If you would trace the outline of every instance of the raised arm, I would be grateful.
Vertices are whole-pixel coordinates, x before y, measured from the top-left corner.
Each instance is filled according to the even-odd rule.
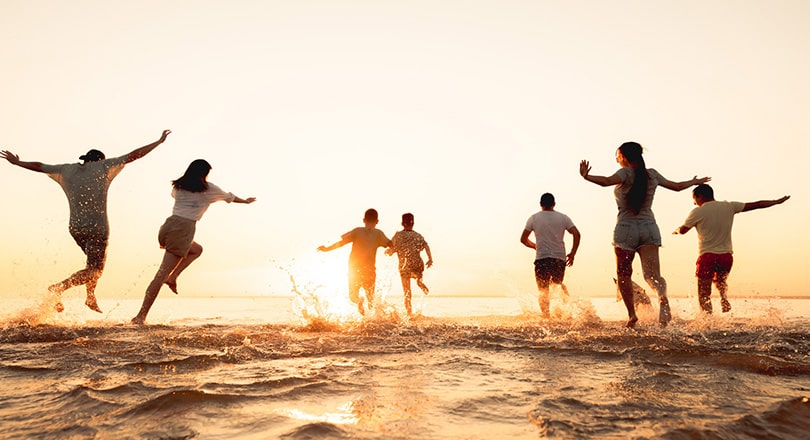
[[[126,163],[129,163],[135,160],[139,159],[143,157],[153,150],[165,141],[167,137],[171,132],[171,130],[164,130],[159,140],[150,144],[144,146],[136,149],[127,154]]]
[[[582,160],[580,164],[580,174],[585,180],[596,184],[602,186],[613,186],[621,183],[621,178],[616,174],[609,176],[598,176],[590,174],[591,168],[588,161]]]
[[[4,151],[0,151],[0,157],[5,158],[10,163],[32,171],[43,172],[43,164],[40,162],[28,162],[20,160],[19,156],[7,150],[2,150]]]
[[[665,188],[678,192],[696,185],[702,184],[712,180],[710,177],[705,177],[699,178],[696,176],[689,180],[680,182],[673,182],[665,178],[659,174],[659,184]]]
[[[788,200],[791,196],[782,196],[784,197],[774,200],[764,200],[752,202],[745,203],[744,207],[742,211],[743,212],[749,211],[757,209],[767,208],[775,205],[783,203]]]

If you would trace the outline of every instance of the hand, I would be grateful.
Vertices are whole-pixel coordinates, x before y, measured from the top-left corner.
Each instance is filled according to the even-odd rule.
[[[571,253],[569,253],[566,257],[566,263],[568,267],[573,266],[574,262],[575,254]]]
[[[791,196],[787,195],[781,198],[776,200],[776,203],[779,204],[783,203],[789,199],[790,197]]]
[[[711,177],[705,177],[699,178],[696,176],[694,176],[692,180],[694,182],[696,182],[692,185],[706,184],[704,183],[711,181]]]
[[[4,150],[0,152],[0,157],[4,158],[10,162],[11,164],[18,165],[20,161],[19,156],[7,150]]]
[[[588,161],[583,159],[580,163],[580,175],[584,178],[586,178],[591,170],[591,166],[590,166]]]
[[[392,248],[388,247],[384,252],[385,254],[389,256],[393,255],[394,252]]]
[[[431,259],[429,259],[426,263],[426,268],[430,268],[433,264],[433,260]]]
[[[246,199],[245,199],[244,203],[249,204],[250,204],[256,201],[256,197],[250,197]]]
[[[159,141],[161,143],[165,141],[167,137],[171,132],[171,130],[167,130],[169,129],[163,131]]]
[[[317,251],[324,252],[330,250],[325,246],[322,245],[317,248]]]

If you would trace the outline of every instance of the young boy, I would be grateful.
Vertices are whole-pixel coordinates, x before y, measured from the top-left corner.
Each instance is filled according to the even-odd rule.
[[[352,242],[352,247],[349,258],[348,284],[350,300],[357,304],[359,313],[365,315],[364,303],[359,293],[361,287],[365,292],[369,308],[373,307],[376,276],[376,253],[378,247],[391,247],[391,242],[382,231],[376,228],[378,221],[378,212],[374,209],[367,209],[363,219],[364,227],[358,227],[342,235],[341,240],[328,246],[319,246],[318,250],[324,252],[333,250]]]
[[[572,267],[580,242],[581,234],[568,216],[554,210],[556,204],[554,196],[548,192],[541,196],[540,204],[542,210],[534,214],[528,219],[519,241],[529,248],[536,249],[535,270],[535,277],[539,292],[538,300],[544,318],[550,318],[549,288],[551,283],[560,285],[567,297],[567,290],[563,282],[566,265]],[[573,237],[572,251],[566,255],[564,240],[564,234],[567,230]],[[529,235],[534,232],[536,243],[530,240]]]
[[[690,212],[683,225],[676,229],[672,234],[686,234],[693,226],[697,230],[699,242],[699,255],[696,265],[696,275],[698,279],[698,296],[701,309],[707,313],[712,313],[711,294],[711,285],[713,281],[720,295],[722,311],[727,313],[732,309],[727,297],[727,279],[733,263],[731,234],[734,215],[741,212],[770,207],[785,202],[791,196],[785,196],[776,200],[764,200],[750,203],[719,201],[715,201],[713,190],[709,185],[700,184],[693,191],[693,199],[696,207]]]
[[[433,263],[430,249],[428,244],[422,235],[413,230],[414,220],[414,215],[406,212],[402,217],[403,230],[396,232],[392,239],[392,246],[386,251],[386,255],[398,254],[400,276],[404,293],[405,307],[408,315],[412,315],[411,299],[412,295],[410,278],[416,279],[416,283],[423,291],[426,296],[429,291],[422,279],[424,269],[431,267]],[[420,254],[423,249],[426,253],[428,260],[424,263]]]

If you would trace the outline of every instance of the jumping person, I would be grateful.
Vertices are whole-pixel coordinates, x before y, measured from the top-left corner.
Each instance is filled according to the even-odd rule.
[[[172,182],[172,196],[175,200],[172,215],[165,220],[158,233],[158,242],[165,251],[163,259],[153,279],[146,290],[142,306],[138,314],[130,321],[134,324],[142,325],[163,284],[167,285],[177,295],[177,280],[180,274],[195,260],[201,255],[203,247],[193,240],[197,223],[212,203],[219,201],[247,204],[254,203],[255,197],[243,199],[223,190],[206,179],[212,166],[202,158],[192,161],[182,176]]]
[[[74,286],[85,285],[87,294],[85,304],[92,310],[101,313],[95,295],[97,283],[104,269],[109,236],[109,224],[107,212],[108,190],[112,181],[123,169],[125,165],[146,155],[165,141],[171,130],[164,130],[158,141],[136,149],[125,155],[107,159],[104,153],[94,148],[79,157],[81,163],[51,165],[38,162],[21,161],[18,155],[6,150],[0,152],[0,156],[13,164],[32,171],[44,173],[60,185],[68,200],[70,214],[69,219],[69,231],[74,240],[86,256],[86,267],[74,273],[61,282],[51,285],[48,289],[56,300],[55,309],[60,313],[65,309],[61,302],[61,293]]]

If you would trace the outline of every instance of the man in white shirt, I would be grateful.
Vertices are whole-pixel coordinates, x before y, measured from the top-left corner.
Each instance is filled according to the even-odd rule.
[[[520,239],[521,243],[528,247],[536,250],[535,269],[535,277],[539,291],[538,299],[542,314],[546,318],[550,318],[550,309],[549,292],[550,284],[560,285],[566,297],[568,293],[563,282],[566,265],[573,266],[574,258],[579,246],[581,234],[568,216],[554,210],[556,205],[554,195],[545,192],[540,199],[541,210],[529,217]],[[566,254],[564,240],[564,234],[567,230],[573,237],[573,245],[570,253]],[[532,232],[535,236],[535,243],[528,238]]]
[[[136,149],[126,155],[106,160],[104,153],[95,149],[90,150],[79,158],[83,163],[52,165],[36,162],[21,161],[18,155],[6,150],[0,152],[0,158],[4,158],[12,164],[33,171],[45,173],[61,186],[68,200],[70,213],[69,222],[69,231],[77,244],[87,256],[85,268],[76,272],[64,280],[49,287],[49,291],[56,297],[56,311],[61,312],[64,308],[59,297],[63,291],[78,285],[85,285],[87,293],[86,305],[92,310],[101,313],[94,294],[96,286],[104,268],[109,234],[109,226],[107,214],[107,193],[112,180],[121,172],[125,165],[144,156],[166,140],[170,130],[165,130],[158,141]]]
[[[727,279],[733,263],[732,234],[733,218],[736,213],[743,212],[770,207],[785,202],[791,196],[785,196],[779,199],[744,203],[740,202],[716,201],[712,187],[704,183],[695,187],[693,191],[693,199],[696,206],[688,215],[682,226],[675,230],[672,234],[686,234],[693,226],[697,230],[699,242],[699,255],[696,265],[696,275],[698,279],[698,298],[701,309],[707,313],[712,313],[711,294],[711,286],[713,281],[720,295],[722,312],[730,312],[731,306],[727,297]]]

